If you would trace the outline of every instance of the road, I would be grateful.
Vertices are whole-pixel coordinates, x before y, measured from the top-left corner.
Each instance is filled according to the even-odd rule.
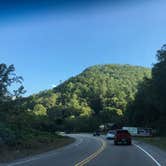
[[[69,136],[76,138],[76,142],[61,149],[42,154],[16,161],[12,163],[7,164],[3,164],[3,166],[84,166],[82,165],[91,166],[160,166],[160,165],[152,156],[141,149],[134,144],[130,146],[124,145],[126,146],[122,145],[115,146],[111,140],[107,140],[103,137],[94,137],[90,135],[86,134],[73,134]]]

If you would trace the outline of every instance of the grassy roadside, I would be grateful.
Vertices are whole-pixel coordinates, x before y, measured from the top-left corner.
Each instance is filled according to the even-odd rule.
[[[159,147],[161,149],[166,151],[166,137],[148,137],[150,138],[144,137],[135,137],[137,138],[133,138],[136,140],[151,144],[152,145]]]
[[[13,146],[1,145],[0,148],[0,162],[9,162],[14,160],[17,159],[33,155],[38,154],[59,148],[74,142],[74,139],[69,137],[61,136],[55,134],[47,135],[49,134],[44,134],[42,135],[38,135],[29,139],[25,140],[21,142],[17,145]]]

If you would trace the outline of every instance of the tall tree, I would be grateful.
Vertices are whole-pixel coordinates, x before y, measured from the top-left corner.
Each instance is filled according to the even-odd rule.
[[[17,98],[18,97],[22,94],[26,92],[25,91],[24,88],[22,84],[23,78],[19,76],[18,77],[15,73],[15,69],[14,65],[11,65],[7,66],[7,65],[3,63],[1,64],[0,65],[0,101],[5,101],[10,98],[15,97]],[[10,91],[10,87],[14,84],[20,84],[20,87],[19,85],[18,89],[12,91],[11,89]]]
[[[164,46],[158,51],[157,52],[157,56],[156,54],[157,60],[158,62],[156,63],[152,69],[152,82],[154,91],[156,98],[155,98],[156,100],[155,101],[158,107],[162,113],[166,114],[166,101],[165,103],[166,95],[166,45],[162,45]]]

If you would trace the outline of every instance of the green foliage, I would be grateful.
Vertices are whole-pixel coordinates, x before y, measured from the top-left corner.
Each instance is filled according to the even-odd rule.
[[[33,99],[33,102],[27,102],[34,106],[33,107],[37,104],[42,104],[47,110],[48,119],[55,124],[56,128],[63,129],[69,129],[79,131],[79,128],[81,131],[86,129],[88,131],[95,128],[95,126],[101,123],[112,122],[110,123],[123,122],[124,120],[124,113],[126,110],[127,103],[133,101],[136,92],[138,84],[142,82],[144,77],[151,78],[151,70],[146,68],[136,66],[124,65],[97,65],[89,68],[84,71],[80,74],[75,77],[69,79],[52,90],[42,92],[36,95],[30,96],[29,100]],[[95,123],[92,126],[90,120]],[[32,107],[29,108],[33,109]]]
[[[58,103],[63,105],[67,105],[73,100],[77,100],[77,104],[83,102],[84,102],[91,108],[93,113],[97,114],[101,111],[105,110],[106,107],[113,107],[125,111],[127,103],[130,101],[132,101],[137,90],[137,85],[142,81],[144,77],[150,77],[151,71],[148,69],[142,67],[138,67],[127,65],[98,65],[89,68],[79,75],[68,80],[59,86],[54,89],[54,93],[60,93],[62,96],[58,98]]]
[[[126,117],[127,117],[130,124],[136,126],[149,127],[153,127],[155,126],[155,122],[159,119],[160,114],[157,108],[154,104],[154,98],[152,88],[152,84],[151,79],[145,79],[139,86],[138,91],[137,93],[134,101],[128,104],[128,108],[126,112]]]
[[[154,66],[152,69],[152,78],[153,90],[155,94],[156,98],[156,104],[161,112],[161,113],[166,114],[166,105],[165,101],[166,95],[166,85],[165,87],[166,81],[166,45],[165,45],[160,49],[162,50],[157,51],[157,55],[156,56],[158,61]]]
[[[0,97],[7,98],[4,100],[0,100],[0,119],[3,125],[0,125],[0,138],[7,144],[17,146],[20,144],[28,148],[33,144],[29,143],[35,138],[47,142],[48,133],[53,134],[57,131],[65,130],[68,131],[84,132],[96,130],[100,124],[109,123],[124,123],[126,114],[131,115],[130,111],[126,111],[128,103],[133,103],[139,84],[146,78],[150,79],[151,75],[151,70],[146,68],[136,66],[124,65],[98,65],[90,67],[75,77],[69,79],[52,90],[47,90],[25,98],[21,98],[20,96],[24,90],[21,85],[12,95],[9,95],[9,86],[15,82],[21,83],[21,77],[17,77],[14,73],[14,66],[7,66],[3,64],[0,67],[0,74],[1,81],[0,88]],[[144,94],[140,94],[141,98]],[[6,73],[4,78],[3,73]],[[13,95],[16,98],[13,100]],[[35,135],[36,132],[39,136]]]
[[[13,144],[16,140],[16,136],[14,132],[14,131],[11,130],[6,124],[0,123],[0,133],[1,143],[4,143],[9,145]]]
[[[162,50],[157,51],[157,56],[156,54],[157,59],[157,63],[153,65],[152,72],[152,78],[150,79],[145,79],[144,82],[139,85],[139,88],[134,101],[128,104],[128,108],[126,113],[126,117],[128,120],[129,124],[133,125],[142,126],[152,127],[158,129],[159,134],[166,134],[165,127],[166,129],[166,101],[165,103],[166,95],[166,45],[165,45],[160,49]]]
[[[19,76],[18,77],[15,73],[15,69],[14,65],[11,65],[7,66],[7,65],[3,63],[1,64],[0,65],[0,102],[5,101],[12,97],[18,98],[21,94],[25,93],[24,86],[23,88],[22,82],[23,78]],[[9,90],[9,86],[10,88],[14,83],[18,84],[18,83],[22,85],[16,90],[13,90],[13,92]]]
[[[36,104],[34,107],[33,112],[36,114],[34,115],[43,116],[47,114],[47,111],[45,107],[41,104]]]
[[[4,64],[0,64],[0,143],[4,143],[11,146],[19,146],[20,144],[26,148],[32,147],[34,139],[40,142],[50,142],[56,130],[57,131],[67,130],[66,131],[84,132],[97,130],[99,125],[107,123],[126,124],[134,126],[152,127],[157,128],[159,133],[165,134],[166,122],[166,69],[166,44],[157,53],[157,63],[153,66],[152,70],[143,67],[126,65],[97,65],[88,68],[78,75],[69,79],[55,88],[50,90],[47,90],[25,98],[20,97],[25,91],[22,85],[22,77],[18,77],[15,73],[15,69],[13,65],[8,66]],[[20,84],[16,90],[11,91],[11,85],[15,85],[16,82]]]

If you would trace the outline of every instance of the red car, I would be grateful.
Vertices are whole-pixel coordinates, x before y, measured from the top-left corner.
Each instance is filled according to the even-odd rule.
[[[131,145],[132,143],[132,141],[130,133],[126,130],[117,130],[116,133],[114,141],[114,144],[117,145],[120,143],[123,144]]]

